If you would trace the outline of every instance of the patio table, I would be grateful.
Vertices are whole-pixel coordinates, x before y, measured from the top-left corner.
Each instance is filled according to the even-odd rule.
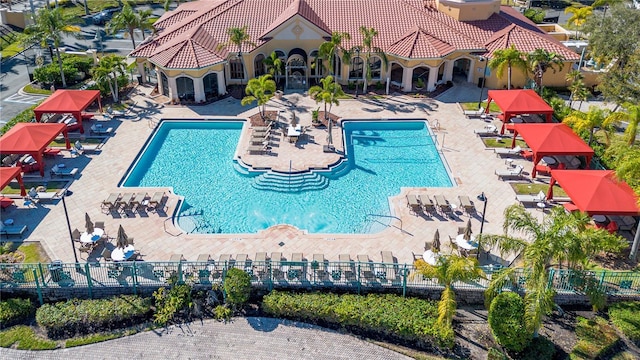
[[[440,254],[429,249],[430,250],[425,251],[423,255],[423,259],[427,264],[435,266],[437,263],[438,259],[440,256]]]
[[[104,229],[98,228],[94,228],[94,232],[90,234],[86,232],[86,231],[81,234],[80,241],[83,243],[94,243],[100,240],[104,234]]]
[[[475,236],[472,234],[469,240],[464,239],[464,234],[460,234],[456,236],[456,240],[455,241],[458,246],[463,249],[468,250],[477,249],[479,245],[478,244],[475,240]]]
[[[120,247],[115,248],[112,252],[111,257],[114,261],[123,261],[127,260],[133,256],[135,251],[135,249],[133,245],[129,245],[124,248],[118,248]]]

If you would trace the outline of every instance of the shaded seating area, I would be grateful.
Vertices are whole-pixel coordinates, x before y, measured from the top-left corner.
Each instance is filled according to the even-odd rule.
[[[531,149],[533,164],[533,168],[530,177],[535,178],[537,173],[536,166],[541,162],[544,157],[561,156],[584,156],[586,159],[586,167],[588,168],[594,155],[594,150],[588,145],[565,124],[557,123],[550,124],[517,124],[513,126],[514,132],[512,143],[512,148],[515,148],[516,139],[519,134]]]
[[[0,155],[21,154],[31,155],[39,165],[40,176],[44,177],[44,151],[57,136],[62,133],[66,141],[66,148],[70,150],[71,146],[68,137],[68,130],[64,124],[18,123],[0,138]]]
[[[12,181],[15,179],[18,183],[20,188],[20,192],[21,196],[26,196],[27,192],[21,175],[20,167],[0,167],[0,189],[2,189],[8,185]],[[2,208],[6,208],[12,204],[5,206],[3,204]]]
[[[553,122],[553,108],[532,89],[515,89],[513,90],[489,90],[487,102],[486,113],[489,114],[490,105],[492,101],[496,103],[503,113],[499,117],[503,123],[499,134],[504,134],[506,124],[510,122],[511,118],[523,114],[540,114],[544,116],[547,123]]]
[[[78,127],[81,133],[85,133],[82,123],[83,117],[87,118],[82,112],[97,100],[100,111],[102,112],[100,94],[100,90],[57,90],[36,108],[34,110],[36,121],[41,122],[44,114],[72,114],[79,126]],[[67,125],[63,123],[65,127]]]

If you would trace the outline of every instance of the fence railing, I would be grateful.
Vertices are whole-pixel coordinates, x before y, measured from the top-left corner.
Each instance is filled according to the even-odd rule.
[[[299,262],[283,261],[279,263],[251,261],[243,262],[148,262],[69,263],[54,262],[49,264],[0,264],[0,289],[14,288],[19,289],[36,289],[40,299],[44,289],[64,288],[86,289],[89,298],[97,288],[121,288],[136,294],[141,287],[156,287],[167,286],[176,282],[209,287],[215,284],[222,284],[227,271],[232,268],[237,268],[249,274],[253,286],[268,289],[293,287],[310,288],[347,288],[353,291],[369,290],[373,289],[403,291],[436,290],[441,288],[436,279],[426,278],[417,272],[413,264],[397,264],[365,262],[325,262],[305,261]],[[581,274],[568,270],[550,269],[549,286],[560,294],[584,294],[586,282],[585,277],[602,288],[609,295],[640,296],[640,272],[591,271]],[[496,268],[484,267],[486,277],[472,282],[460,282],[453,285],[457,289],[468,289],[485,290]],[[506,286],[505,290],[522,291],[527,277],[525,270],[516,269],[514,281]]]

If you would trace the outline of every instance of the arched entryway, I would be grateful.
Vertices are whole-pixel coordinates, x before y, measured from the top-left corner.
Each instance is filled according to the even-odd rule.
[[[402,87],[404,69],[400,64],[396,63],[392,63],[391,65],[390,72],[390,77],[391,85],[395,86],[396,87]]]
[[[203,79],[203,85],[205,97],[205,101],[216,100],[218,96],[218,77],[217,73],[211,73],[206,75]]]
[[[454,61],[453,70],[453,82],[469,82],[469,79],[471,67],[471,61],[466,58],[461,58]]]
[[[165,96],[169,97],[170,95],[168,78],[167,77],[162,71],[160,75],[161,79],[161,84],[162,94]]]
[[[195,92],[193,79],[185,76],[180,77],[176,78],[176,85],[178,97],[181,101],[195,101]]]
[[[286,88],[291,89],[306,89],[308,82],[307,55],[305,51],[299,48],[295,48],[289,52],[286,64]]]
[[[438,68],[437,82],[440,83],[442,82],[444,78],[445,68],[445,63],[443,62]]]
[[[421,66],[413,69],[413,74],[412,79],[413,87],[417,89],[417,90],[421,90],[427,88],[428,83],[429,79],[430,67]]]

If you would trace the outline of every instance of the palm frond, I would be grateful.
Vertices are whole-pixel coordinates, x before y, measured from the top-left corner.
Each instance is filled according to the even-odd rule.
[[[516,279],[515,275],[516,271],[516,268],[504,268],[499,271],[492,274],[491,279],[487,288],[484,293],[485,301],[485,308],[488,309],[491,303],[496,296],[502,292],[502,290],[510,284],[516,283]]]

